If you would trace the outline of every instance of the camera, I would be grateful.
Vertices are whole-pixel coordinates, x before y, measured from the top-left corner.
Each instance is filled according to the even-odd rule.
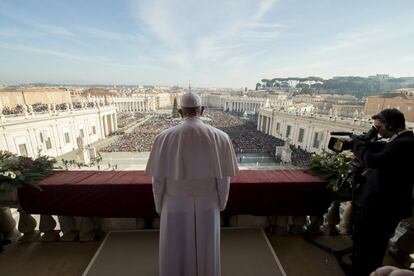
[[[347,150],[352,150],[354,143],[355,139],[364,142],[369,142],[373,140],[377,140],[378,134],[378,130],[374,127],[376,126],[372,126],[372,127],[368,132],[358,135],[354,134],[351,132],[331,132],[330,134],[334,136],[347,136],[351,139],[344,140],[346,139],[335,137],[331,137],[328,144],[328,148],[333,151],[336,152],[341,152]]]

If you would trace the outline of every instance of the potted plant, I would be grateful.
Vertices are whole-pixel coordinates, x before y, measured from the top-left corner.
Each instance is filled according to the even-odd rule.
[[[309,172],[320,177],[323,181],[324,180],[328,182],[328,187],[335,193],[339,192],[340,185],[343,179],[351,168],[351,163],[355,160],[354,154],[350,151],[344,151],[340,153],[330,152],[324,151],[320,154],[316,154],[312,155],[312,156],[309,168]]]
[[[324,231],[328,232],[332,234],[337,232],[336,226],[340,221],[339,209],[341,202],[351,200],[352,195],[351,180],[348,173],[351,169],[352,163],[355,159],[354,154],[350,151],[344,151],[339,153],[323,151],[321,154],[313,154],[308,171],[313,174],[328,182],[328,188],[330,188],[333,193],[333,201],[329,209],[326,217],[327,223],[324,227]],[[347,225],[350,223],[344,215],[343,225]]]
[[[30,157],[22,156],[6,151],[0,151],[0,205],[15,205],[17,202],[17,189],[26,185],[41,190],[37,183],[39,180],[43,179],[52,174],[56,160],[47,156],[40,155],[35,159]]]

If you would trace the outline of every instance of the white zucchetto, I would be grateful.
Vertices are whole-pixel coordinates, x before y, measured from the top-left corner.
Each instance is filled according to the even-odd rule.
[[[201,106],[201,97],[195,93],[191,92],[188,92],[183,95],[180,100],[180,106],[183,107],[197,107]]]

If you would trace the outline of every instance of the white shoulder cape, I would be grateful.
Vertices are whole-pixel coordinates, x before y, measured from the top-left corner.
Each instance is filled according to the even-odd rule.
[[[238,168],[236,158],[231,141],[226,133],[213,127],[203,123],[200,118],[187,118],[181,124],[166,130],[159,134],[156,138],[153,145],[146,168],[146,174],[150,176],[157,177],[171,178],[177,180],[208,178],[210,177],[221,178],[234,175],[238,172]]]

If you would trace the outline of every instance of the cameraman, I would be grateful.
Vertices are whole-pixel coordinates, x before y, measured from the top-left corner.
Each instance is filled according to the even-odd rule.
[[[353,145],[353,151],[355,155],[368,169],[365,174],[367,182],[363,185],[360,206],[360,216],[356,225],[356,238],[359,245],[359,252],[353,261],[356,275],[368,275],[381,265],[390,240],[399,221],[412,215],[411,198],[414,180],[413,166],[409,160],[414,156],[414,133],[406,128],[404,115],[398,109],[386,109],[373,116],[374,126],[382,138],[389,138],[387,142],[378,148],[378,143],[366,142],[356,139]]]

